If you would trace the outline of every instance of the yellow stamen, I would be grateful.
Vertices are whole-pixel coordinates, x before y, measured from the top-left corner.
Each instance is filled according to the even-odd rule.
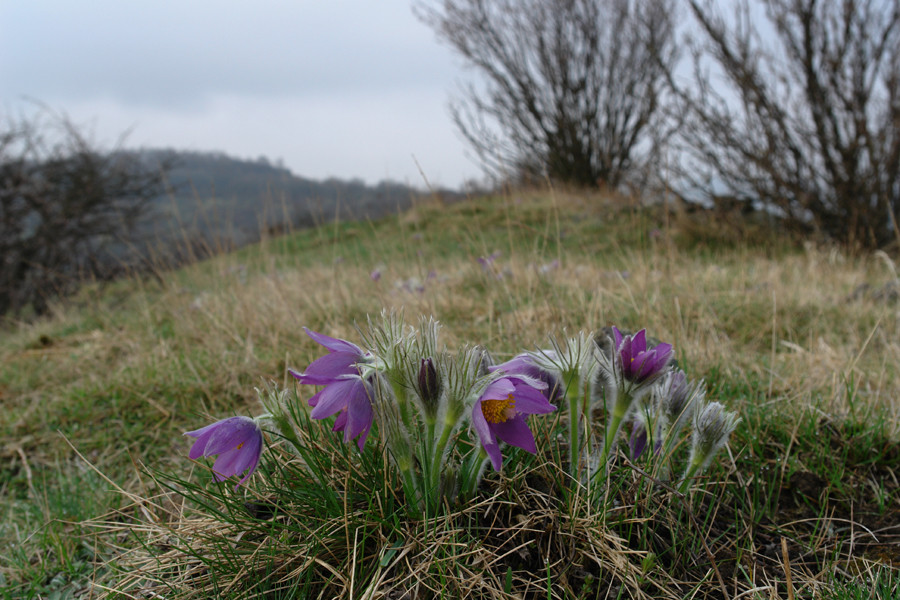
[[[239,450],[244,446],[244,442],[241,442],[236,448],[236,450]]]
[[[515,399],[511,393],[506,399],[493,399],[483,400],[481,403],[482,412],[487,422],[495,424],[507,421],[516,415],[515,406]]]

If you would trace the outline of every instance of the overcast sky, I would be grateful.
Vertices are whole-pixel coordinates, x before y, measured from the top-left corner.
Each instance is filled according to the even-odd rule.
[[[372,183],[388,178],[422,187],[423,181],[415,160],[433,185],[458,186],[464,179],[481,176],[477,165],[469,159],[448,115],[447,100],[465,74],[449,49],[437,43],[432,31],[414,18],[409,0],[94,0],[0,0],[0,113],[27,111],[33,98],[85,125],[99,144],[112,147],[123,131],[131,129],[126,145],[199,150],[220,150],[239,157],[280,159],[297,175],[316,179],[358,177]]]

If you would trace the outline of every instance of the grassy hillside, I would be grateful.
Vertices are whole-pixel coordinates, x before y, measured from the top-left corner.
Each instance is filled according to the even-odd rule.
[[[360,223],[336,222],[251,246],[149,281],[124,281],[102,289],[89,287],[47,319],[0,333],[0,512],[0,598],[126,597],[207,597],[213,584],[223,596],[299,598],[367,593],[384,598],[400,581],[411,597],[429,597],[428,589],[467,590],[484,597],[600,598],[609,597],[869,597],[867,590],[897,590],[891,566],[899,559],[898,398],[900,392],[896,264],[886,255],[852,257],[836,249],[792,244],[763,228],[747,237],[618,198],[546,191],[476,198],[458,203],[423,202],[395,217]],[[380,522],[359,556],[348,526],[344,551],[311,566],[280,546],[266,546],[259,569],[227,557],[217,562],[202,556],[228,552],[210,540],[235,538],[200,502],[234,508],[236,495],[190,491],[191,502],[166,487],[207,480],[187,455],[185,432],[226,416],[262,412],[254,389],[269,379],[293,389],[285,368],[303,368],[322,352],[302,327],[357,341],[356,325],[385,309],[402,310],[408,323],[430,314],[442,323],[447,344],[483,343],[501,360],[525,348],[545,347],[548,336],[616,325],[674,343],[679,364],[693,377],[706,379],[708,396],[740,412],[742,422],[690,508],[640,491],[637,471],[623,485],[624,510],[608,520],[556,508],[557,499],[534,481],[551,466],[523,458],[511,470],[485,478],[484,500],[424,532],[419,545],[390,536],[421,524]],[[509,537],[469,539],[458,524],[493,514]],[[232,514],[231,525],[267,540],[283,536],[245,515]],[[541,561],[514,551],[535,542],[536,530],[555,532]],[[251,497],[275,493],[263,475],[253,475]],[[571,549],[592,534],[607,540],[603,550]],[[657,561],[662,543],[684,551]],[[510,490],[529,516],[520,521]],[[552,498],[539,511],[534,493]],[[323,442],[337,457],[347,447]],[[426,552],[422,539],[443,549]]]
[[[237,248],[258,241],[261,233],[299,230],[332,220],[336,215],[345,220],[377,219],[406,208],[422,192],[403,184],[387,181],[367,186],[364,181],[332,179],[317,181],[298,176],[282,166],[271,163],[263,157],[255,161],[238,159],[221,153],[166,150],[142,150],[139,155],[149,169],[158,169],[162,163],[172,165],[166,175],[167,194],[153,201],[152,207],[139,226],[139,234],[148,238],[149,250],[158,255],[176,254],[187,242],[198,252]],[[448,197],[458,196],[450,191],[441,191]]]

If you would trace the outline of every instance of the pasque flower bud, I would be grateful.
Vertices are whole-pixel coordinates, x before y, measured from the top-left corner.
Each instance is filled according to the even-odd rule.
[[[432,358],[430,357],[421,359],[418,375],[418,389],[420,396],[427,411],[433,414],[436,412],[442,389],[442,383]]]

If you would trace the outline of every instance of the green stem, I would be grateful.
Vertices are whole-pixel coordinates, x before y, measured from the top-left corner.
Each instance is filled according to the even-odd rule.
[[[574,480],[579,480],[579,462],[581,451],[580,424],[582,415],[581,390],[578,384],[577,372],[569,375],[565,378],[565,388],[568,401],[569,423],[569,455],[570,473]]]
[[[609,456],[618,434],[625,415],[625,410],[618,410],[618,405],[612,415],[606,433],[603,449],[601,453],[601,463],[608,463]]]
[[[579,425],[580,419],[580,415],[579,411],[580,405],[576,394],[572,394],[569,400],[569,455],[570,473],[574,479],[578,479],[580,448],[580,429]]]
[[[476,491],[479,480],[478,476],[489,457],[483,447],[479,444],[477,451],[471,450],[462,466],[460,475],[461,479],[461,495],[464,501],[473,497]]]
[[[614,412],[609,422],[604,441],[603,449],[601,453],[600,464],[604,472],[608,470],[608,465],[611,451],[615,443],[616,438],[624,418],[624,414],[618,414]]]
[[[400,375],[388,372],[386,374],[394,396],[397,402],[402,421],[408,432],[412,433],[414,431],[413,426],[413,416],[410,409],[411,403],[407,396],[407,390],[399,381]]]
[[[608,479],[609,467],[609,457],[625,416],[627,414],[632,402],[631,397],[623,393],[617,400],[610,415],[608,424],[597,470],[592,476],[595,486],[599,486],[604,481]]]
[[[671,472],[671,464],[672,454],[675,450],[675,444],[678,433],[674,427],[669,427],[660,432],[660,436],[662,440],[662,445],[656,466],[654,470],[654,476],[658,479],[665,481],[669,479]]]
[[[428,499],[423,483],[427,482],[428,473],[417,473],[414,464],[413,453],[409,447],[402,448],[391,448],[403,481],[406,496],[411,506],[415,506],[421,514],[426,509]],[[397,404],[401,419],[408,435],[413,436],[409,441],[414,445],[417,441],[415,436],[416,430],[413,426],[414,419],[411,409],[412,402],[408,398],[406,389],[400,382],[399,376],[387,371],[386,376]],[[421,462],[426,468],[429,463],[427,458]]]
[[[426,422],[427,437],[425,443],[420,446],[424,455],[421,461],[423,472],[424,486],[421,491],[429,511],[436,511],[440,504],[441,477],[443,472],[442,463],[447,447],[458,420],[459,415],[448,409],[441,432],[440,438],[436,439],[435,433],[437,424],[435,420],[429,418]]]
[[[412,507],[416,508],[418,514],[423,514],[425,507],[424,499],[421,493],[421,486],[417,481],[416,475],[412,464],[401,464],[397,461],[398,470],[400,471],[406,497],[409,504],[409,508],[411,513],[413,512]]]
[[[695,453],[683,476],[681,483],[679,484],[678,491],[683,494],[687,493],[694,476],[699,469],[703,462],[703,460],[698,453]]]

